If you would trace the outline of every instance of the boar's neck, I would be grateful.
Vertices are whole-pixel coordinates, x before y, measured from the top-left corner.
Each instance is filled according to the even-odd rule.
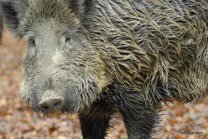
[[[152,79],[159,79],[157,72],[157,59],[154,51],[150,48],[142,48],[143,42],[144,44],[143,38],[139,36],[141,32],[131,32],[131,27],[126,23],[133,21],[135,17],[130,18],[128,14],[136,14],[128,8],[128,6],[133,6],[132,3],[128,3],[126,0],[127,8],[124,4],[117,1],[103,0],[105,1],[98,0],[94,0],[94,8],[92,8],[92,12],[86,17],[84,24],[85,27],[89,33],[89,35],[91,42],[94,47],[99,53],[100,56],[106,64],[106,68],[110,74],[114,76],[114,81],[117,85],[122,86],[126,91],[139,92],[142,94],[145,94],[141,92],[149,91],[149,86],[150,82],[155,82],[155,87],[159,84],[165,86],[167,82],[167,79],[163,79],[164,81],[158,83]],[[152,54],[147,53],[148,50],[152,51]],[[148,99],[149,95],[145,95],[146,99]],[[138,36],[138,40],[134,39]],[[165,60],[164,64],[168,64]],[[163,92],[168,93],[164,89]],[[163,96],[167,97],[169,94]],[[163,97],[159,99],[164,99]]]

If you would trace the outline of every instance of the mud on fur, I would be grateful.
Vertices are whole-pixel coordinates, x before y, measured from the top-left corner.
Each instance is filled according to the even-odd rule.
[[[52,113],[59,111],[65,113],[71,113],[78,112],[80,120],[83,137],[85,139],[102,139],[106,136],[106,132],[109,127],[109,121],[114,113],[120,113],[126,126],[129,139],[149,139],[158,120],[158,116],[156,110],[161,107],[161,103],[165,102],[177,100],[183,103],[187,103],[205,97],[208,93],[208,2],[205,0],[153,0],[52,0],[5,0],[1,2],[1,11],[4,22],[15,36],[21,39],[23,38],[28,40],[29,44],[24,63],[24,69],[22,85],[20,94],[25,101],[37,112]]]

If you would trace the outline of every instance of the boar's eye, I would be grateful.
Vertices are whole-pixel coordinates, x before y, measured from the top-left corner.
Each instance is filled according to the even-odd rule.
[[[73,39],[71,35],[67,33],[63,33],[60,38],[60,47],[59,48],[61,49],[67,47],[67,48],[71,48],[72,46]]]
[[[68,36],[65,38],[65,43],[71,43],[72,42],[72,38]]]
[[[35,45],[36,47],[35,39],[34,38],[30,38],[29,41],[29,45],[34,47]]]
[[[28,55],[31,57],[36,55],[36,46],[35,39],[34,38],[30,38],[28,41],[29,48],[28,49]]]

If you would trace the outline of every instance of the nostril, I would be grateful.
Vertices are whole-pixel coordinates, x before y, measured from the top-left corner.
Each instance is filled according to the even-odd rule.
[[[48,102],[42,102],[38,104],[41,109],[46,110],[50,109],[51,106],[50,105]]]
[[[52,103],[51,105],[55,107],[57,107],[61,106],[61,105],[63,101],[60,99],[55,99]]]
[[[61,100],[60,102],[57,102],[53,105],[56,106],[57,106],[61,104]]]
[[[44,105],[40,107],[44,108],[42,109],[49,109],[49,106]]]

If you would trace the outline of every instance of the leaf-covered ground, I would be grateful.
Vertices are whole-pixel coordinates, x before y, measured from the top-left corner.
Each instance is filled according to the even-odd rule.
[[[8,32],[4,32],[3,41],[0,47],[0,139],[81,139],[81,134],[79,122],[76,114],[70,116],[62,115],[55,115],[47,117],[43,117],[34,112],[23,103],[21,101],[17,94],[18,94],[19,86],[21,78],[21,69],[22,65],[23,55],[26,50],[26,43],[23,41],[18,41],[14,39],[9,36]],[[160,131],[152,135],[158,139],[208,139],[208,99],[205,99],[194,105],[190,104],[182,105],[178,103],[172,104],[168,106],[164,106],[163,110],[164,111],[160,112],[161,116],[161,124]],[[112,120],[112,125],[114,125],[109,131],[108,139],[114,139],[125,138],[126,132],[123,123],[119,117],[117,117]]]

